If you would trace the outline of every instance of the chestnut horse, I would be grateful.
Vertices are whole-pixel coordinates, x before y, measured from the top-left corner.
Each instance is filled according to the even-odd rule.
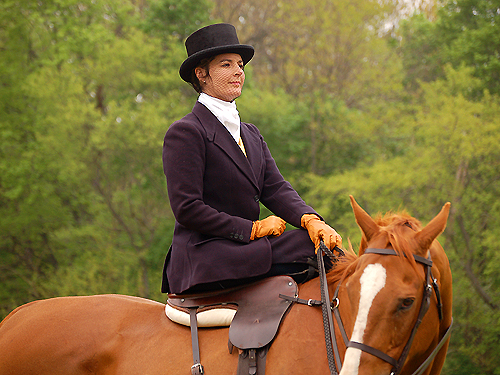
[[[173,375],[189,373],[192,361],[190,328],[171,322],[164,314],[164,304],[136,297],[112,295],[63,297],[31,302],[16,309],[0,323],[0,375],[52,375],[107,374]],[[412,374],[428,357],[444,336],[452,321],[451,313],[452,297],[451,274],[447,257],[436,239],[446,226],[449,208],[448,202],[436,217],[422,229],[420,222],[406,214],[386,215],[374,220],[351,198],[354,214],[362,233],[359,257],[349,250],[327,275],[329,295],[338,297],[338,310],[347,334],[352,340],[372,347],[395,359],[399,358],[416,323],[425,287],[424,265],[415,262],[413,255],[432,259],[432,274],[442,295],[442,318],[439,317],[436,293],[431,294],[430,306],[417,331],[401,374]],[[316,374],[329,372],[321,307],[294,303],[285,317],[267,355],[266,375],[296,374]],[[236,374],[238,351],[228,352],[228,328],[201,328],[199,332],[201,360],[207,375]],[[336,321],[334,328],[342,365],[340,375],[389,374],[392,368],[391,364],[363,350],[345,345]],[[299,286],[299,298],[320,300],[320,280],[316,278]],[[422,374],[439,374],[445,359],[449,337],[445,336],[444,344]],[[393,249],[399,256],[365,253],[366,248]]]

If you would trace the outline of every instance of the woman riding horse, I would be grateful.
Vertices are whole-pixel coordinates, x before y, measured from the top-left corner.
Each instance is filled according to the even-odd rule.
[[[188,57],[180,67],[180,76],[200,94],[191,113],[171,125],[164,138],[163,161],[170,203],[176,220],[172,244],[166,258],[163,273],[162,292],[185,293],[225,288],[272,275],[290,274],[297,282],[304,282],[314,274],[310,269],[309,263],[322,239],[330,249],[341,245],[342,240],[336,231],[325,223],[312,207],[307,205],[280,173],[264,139],[255,125],[240,121],[235,101],[241,94],[245,79],[244,67],[254,55],[253,46],[239,44],[235,28],[228,24],[215,24],[200,29],[187,38],[186,45]],[[259,220],[260,202],[276,215]],[[284,232],[286,222],[303,229]]]
[[[423,229],[417,220],[407,215],[390,215],[373,221],[352,199],[355,217],[363,236],[358,257],[348,251],[342,261],[336,263],[327,276],[329,294],[334,297],[331,305],[341,324],[335,319],[334,332],[341,362],[336,363],[340,375],[389,375],[393,370],[392,364],[366,351],[367,346],[396,360],[403,358],[400,375],[438,375],[445,361],[452,317],[452,277],[446,254],[436,239],[446,226],[449,204]],[[172,322],[165,316],[165,304],[136,297],[112,295],[64,297],[31,302],[16,309],[0,323],[0,375],[92,375],[167,375],[188,374],[192,363],[190,328]],[[321,308],[306,302],[320,299],[320,277],[299,285],[298,295],[306,304],[295,304],[286,315],[268,352],[265,373],[269,375],[328,374],[329,370]],[[201,358],[206,374],[234,375],[238,364],[238,350],[228,351],[228,328],[199,330],[199,343]],[[441,292],[428,294],[428,266],[414,260],[415,256],[432,262],[432,289]],[[405,355],[406,347],[418,322],[422,305],[428,307]],[[355,347],[344,341],[339,325],[344,326],[347,339],[357,343]]]

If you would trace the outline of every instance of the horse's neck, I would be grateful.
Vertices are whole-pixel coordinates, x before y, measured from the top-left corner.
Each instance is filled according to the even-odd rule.
[[[310,299],[321,300],[320,282],[318,277],[315,278],[303,284],[299,284],[299,297],[303,299]]]

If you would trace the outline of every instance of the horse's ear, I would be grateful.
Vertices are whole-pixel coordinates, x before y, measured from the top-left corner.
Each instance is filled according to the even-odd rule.
[[[350,199],[356,221],[358,225],[363,233],[367,241],[368,242],[373,236],[379,232],[379,226],[375,222],[358,204],[355,200],[351,194]]]
[[[450,208],[450,202],[447,202],[443,207],[438,215],[427,224],[421,231],[416,234],[416,238],[420,248],[423,250],[427,250],[431,245],[434,240],[443,232],[446,226]]]

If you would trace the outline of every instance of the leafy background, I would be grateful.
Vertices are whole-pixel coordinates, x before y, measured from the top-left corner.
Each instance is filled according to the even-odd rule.
[[[204,25],[221,21],[236,25],[241,42],[254,45],[257,54],[248,66],[245,91],[237,102],[242,120],[255,123],[264,135],[281,170],[308,203],[356,247],[361,239],[347,200],[351,193],[370,214],[404,208],[426,224],[447,201],[453,202],[448,227],[440,239],[449,256],[454,277],[454,329],[444,374],[500,374],[500,252],[499,248],[500,196],[500,2],[491,0],[417,1],[305,0],[3,0],[0,9],[0,318],[22,303],[52,296],[121,293],[165,301],[159,290],[162,262],[171,240],[173,224],[161,163],[162,139],[170,124],[191,110],[196,93],[178,77],[178,68],[185,57],[183,42],[191,32]]]

